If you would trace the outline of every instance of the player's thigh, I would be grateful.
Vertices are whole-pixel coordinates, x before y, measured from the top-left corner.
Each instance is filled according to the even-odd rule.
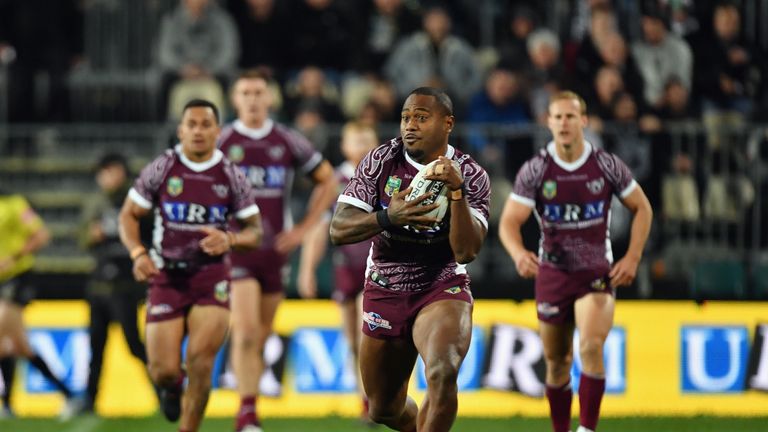
[[[413,328],[413,339],[415,345],[425,362],[428,369],[433,362],[438,362],[442,364],[447,364],[458,369],[468,350],[471,341],[472,325],[472,304],[461,300],[439,300],[424,307],[417,315]]]
[[[184,317],[178,317],[173,319],[151,322],[146,323],[146,342],[145,344],[147,357],[151,368],[156,367],[166,371],[178,368],[181,362],[181,345],[185,328]]]
[[[565,361],[570,362],[572,358],[574,325],[572,321],[561,324],[554,324],[539,320],[539,334],[541,339],[545,357],[548,360]]]
[[[576,301],[574,306],[576,326],[579,330],[580,339],[591,338],[597,338],[604,341],[613,325],[613,321],[615,306],[615,300],[614,296],[608,293],[600,292],[593,292],[582,297]]]
[[[260,304],[259,306],[260,310],[260,321],[259,325],[261,326],[260,334],[263,343],[272,331],[273,325],[278,308],[284,297],[283,291],[278,292],[273,292],[261,293]]]
[[[260,304],[261,290],[257,280],[252,278],[234,280],[231,283],[231,296],[230,303],[232,330],[236,334],[255,334],[259,325],[260,315]]]
[[[188,358],[193,358],[199,356],[206,358],[213,358],[224,342],[229,327],[230,315],[229,311],[225,308],[213,305],[197,305],[192,307],[187,317],[188,337],[187,354]]]
[[[405,403],[408,385],[417,355],[416,349],[411,341],[407,339],[377,339],[363,334],[361,341],[359,357],[359,365],[365,393],[372,402],[381,405],[398,406]]]

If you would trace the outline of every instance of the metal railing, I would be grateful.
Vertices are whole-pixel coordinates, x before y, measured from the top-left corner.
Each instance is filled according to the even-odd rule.
[[[659,296],[656,286],[671,278],[678,292],[671,296],[686,297],[694,265],[701,260],[722,259],[738,262],[748,275],[763,262],[768,248],[768,232],[762,226],[768,202],[763,196],[768,186],[768,127],[756,125],[712,131],[700,123],[667,124],[661,133],[647,135],[626,126],[607,126],[602,135],[588,134],[591,140],[624,157],[655,206],[654,232],[644,260],[651,264],[667,262],[667,271],[662,273],[646,268],[651,287],[637,290],[634,296]],[[68,124],[63,125],[8,126],[0,140],[0,184],[28,195],[49,224],[55,227],[56,241],[43,255],[41,270],[58,271],[62,268],[72,269],[71,262],[76,259],[81,272],[89,271],[87,256],[77,248],[75,233],[80,204],[96,189],[91,168],[98,157],[108,151],[118,151],[128,156],[136,170],[175,141],[174,125],[164,124]],[[548,131],[537,125],[498,126],[500,125],[458,125],[450,138],[453,145],[473,155],[491,174],[494,191],[488,241],[470,270],[485,288],[477,293],[482,296],[506,296],[510,285],[527,284],[518,278],[496,235],[499,214],[519,166],[549,139]],[[674,190],[670,185],[696,184],[694,197],[686,188],[678,200],[689,200],[695,203],[695,211],[689,212],[667,208],[675,202]],[[328,125],[326,154],[333,163],[340,162],[338,148],[340,125]],[[627,242],[628,220],[617,213],[613,234],[617,243]],[[398,126],[390,124],[379,128],[382,141],[397,134]],[[295,192],[296,207],[301,209],[310,191],[304,186]],[[525,240],[532,248],[536,243],[538,230],[532,229]],[[681,168],[676,160],[681,154],[690,159],[690,166]],[[749,284],[742,297],[758,296]],[[688,182],[677,182],[683,176]]]

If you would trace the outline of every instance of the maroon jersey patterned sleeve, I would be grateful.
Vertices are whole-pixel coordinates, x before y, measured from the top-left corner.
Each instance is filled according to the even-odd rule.
[[[609,182],[613,187],[616,195],[622,198],[626,198],[637,187],[637,183],[633,177],[631,171],[625,163],[616,155],[603,151],[598,151],[596,156],[598,164],[603,173]]]
[[[487,230],[488,224],[491,188],[489,177],[485,170],[473,160],[470,159],[462,165],[462,172],[464,179],[466,192],[471,214],[481,222]]]
[[[250,184],[242,170],[238,169],[236,165],[225,159],[224,170],[230,181],[232,203],[236,218],[242,220],[260,212],[259,208],[255,202],[254,195]]]
[[[167,150],[164,154],[158,157],[145,167],[135,181],[133,186],[129,192],[129,198],[142,208],[148,209],[152,208],[156,200],[159,189],[168,172],[174,164],[174,155],[173,150]]]
[[[383,162],[386,156],[389,152],[389,148],[387,145],[378,147],[367,154],[359,164],[353,176],[338,199],[338,203],[346,203],[352,205],[370,213],[376,208],[378,201],[378,196],[377,179],[382,175],[383,169]]]
[[[321,153],[317,151],[311,142],[305,137],[297,131],[287,128],[283,128],[287,145],[295,159],[295,164],[304,174],[309,173],[316,169],[324,159]]]
[[[519,202],[531,208],[535,208],[536,195],[544,174],[546,159],[544,154],[540,154],[525,162],[518,172],[516,178],[510,198],[515,201]]]

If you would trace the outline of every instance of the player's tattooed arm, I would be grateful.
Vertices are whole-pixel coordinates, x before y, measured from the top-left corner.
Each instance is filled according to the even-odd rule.
[[[430,197],[430,194],[425,194],[409,201],[404,200],[411,191],[410,187],[393,195],[388,207],[377,212],[369,213],[361,209],[346,203],[339,203],[337,207],[331,222],[330,234],[332,242],[336,245],[360,242],[372,237],[385,229],[397,227],[410,226],[418,230],[425,230],[433,227],[438,219],[424,215],[437,208],[439,204],[435,203],[427,205],[421,205],[422,201]]]
[[[343,203],[339,203],[336,208],[330,226],[330,237],[333,244],[337,245],[354,243],[362,241],[370,238],[382,231],[384,229],[377,223],[376,213],[369,213],[359,208],[349,204]]]

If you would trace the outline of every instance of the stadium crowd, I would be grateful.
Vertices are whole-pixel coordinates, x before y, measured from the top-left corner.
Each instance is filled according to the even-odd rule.
[[[712,0],[653,0],[638,2],[575,0],[569,2],[434,0],[167,0],[125,2],[58,0],[0,0],[0,87],[0,124],[20,125],[81,122],[84,101],[77,78],[102,76],[117,86],[125,84],[128,71],[142,75],[136,91],[153,95],[139,113],[120,111],[108,121],[125,124],[142,121],[181,125],[190,99],[205,99],[215,106],[192,106],[214,113],[216,127],[231,120],[237,133],[271,131],[273,120],[299,130],[305,157],[337,165],[345,159],[332,131],[345,121],[357,129],[388,138],[412,89],[427,86],[445,90],[458,125],[450,144],[474,157],[489,173],[495,196],[502,204],[520,167],[551,138],[544,132],[553,97],[569,89],[585,97],[590,126],[583,131],[590,148],[609,150],[622,159],[658,214],[648,246],[662,256],[638,270],[638,285],[648,277],[683,272],[674,259],[686,259],[667,234],[704,218],[723,223],[727,247],[743,247],[742,224],[751,210],[764,215],[768,206],[755,200],[764,186],[745,174],[755,151],[745,144],[748,124],[767,121],[768,96],[766,48],[745,27],[745,2]],[[93,352],[102,352],[110,319],[122,321],[134,356],[147,361],[132,319],[137,300],[116,299],[120,290],[98,292],[99,282],[112,282],[95,274],[91,290]],[[270,114],[263,113],[249,130],[230,103],[236,81],[268,78]],[[100,247],[107,237],[119,247],[115,226],[110,236],[103,232],[101,212],[115,212],[130,187],[127,183],[105,193],[99,208],[90,209],[81,229],[85,245],[104,260]],[[108,20],[93,20],[94,16],[128,17],[150,31],[145,34],[126,24],[119,44],[93,37],[107,32]],[[618,212],[611,224],[615,255],[622,256],[630,243],[631,218]],[[242,402],[236,429],[259,425],[255,406],[258,389],[241,389]],[[79,401],[78,412],[93,411],[98,387],[101,355],[94,356],[86,399]],[[183,374],[174,363],[172,372],[153,376],[162,392],[182,386]],[[130,256],[148,262],[147,251],[141,245],[137,210]],[[502,207],[491,207],[484,230],[494,232]],[[125,182],[131,171],[122,156],[98,168],[119,164]],[[225,254],[237,242],[221,234],[222,250],[214,255]],[[262,326],[269,332],[281,291]],[[235,164],[239,141],[232,148],[220,147]],[[327,206],[322,200],[311,218],[314,225]],[[110,303],[116,300],[129,306],[127,315]],[[4,149],[0,141],[0,154],[16,152],[13,143]],[[703,226],[693,235],[708,236],[710,226]],[[135,96],[120,92],[116,105]],[[309,283],[300,289],[316,291],[312,274]],[[322,184],[312,167],[310,179]],[[179,404],[180,389],[172,397]],[[211,145],[210,154],[222,153]],[[256,75],[243,78],[243,70]]]
[[[338,125],[352,119],[389,131],[399,119],[399,109],[408,91],[422,84],[444,88],[454,101],[460,131],[452,139],[453,144],[475,156],[494,179],[494,191],[511,187],[512,177],[531,151],[549,140],[544,129],[549,96],[564,89],[574,90],[586,98],[590,122],[587,139],[625,159],[655,208],[661,209],[649,246],[656,251],[669,250],[668,259],[679,256],[674,245],[666,245],[663,233],[680,232],[682,226],[705,219],[724,225],[727,246],[738,246],[753,233],[734,230],[754,207],[766,207],[755,199],[764,186],[745,174],[760,151],[747,145],[748,124],[765,121],[767,99],[765,46],[754,27],[749,1],[641,1],[581,0],[566,2],[503,1],[493,2],[406,0],[176,0],[121,2],[33,1],[0,1],[0,83],[9,89],[0,111],[13,124],[108,120],[120,124],[141,121],[174,123],[187,99],[201,97],[214,101],[227,121],[235,117],[227,95],[239,71],[257,68],[268,74],[275,97],[270,116],[297,129],[334,165],[344,160],[336,143]],[[613,229],[620,251],[629,225],[619,216]],[[90,96],[82,92],[83,83],[105,82],[106,90],[89,87]],[[9,144],[5,152],[32,152],[31,146]],[[675,272],[676,265],[658,265],[655,273]],[[695,228],[692,235],[702,237],[713,230]],[[152,95],[135,106],[137,94]],[[501,208],[494,208],[490,220],[495,223]],[[131,73],[139,73],[141,80],[130,80]]]

